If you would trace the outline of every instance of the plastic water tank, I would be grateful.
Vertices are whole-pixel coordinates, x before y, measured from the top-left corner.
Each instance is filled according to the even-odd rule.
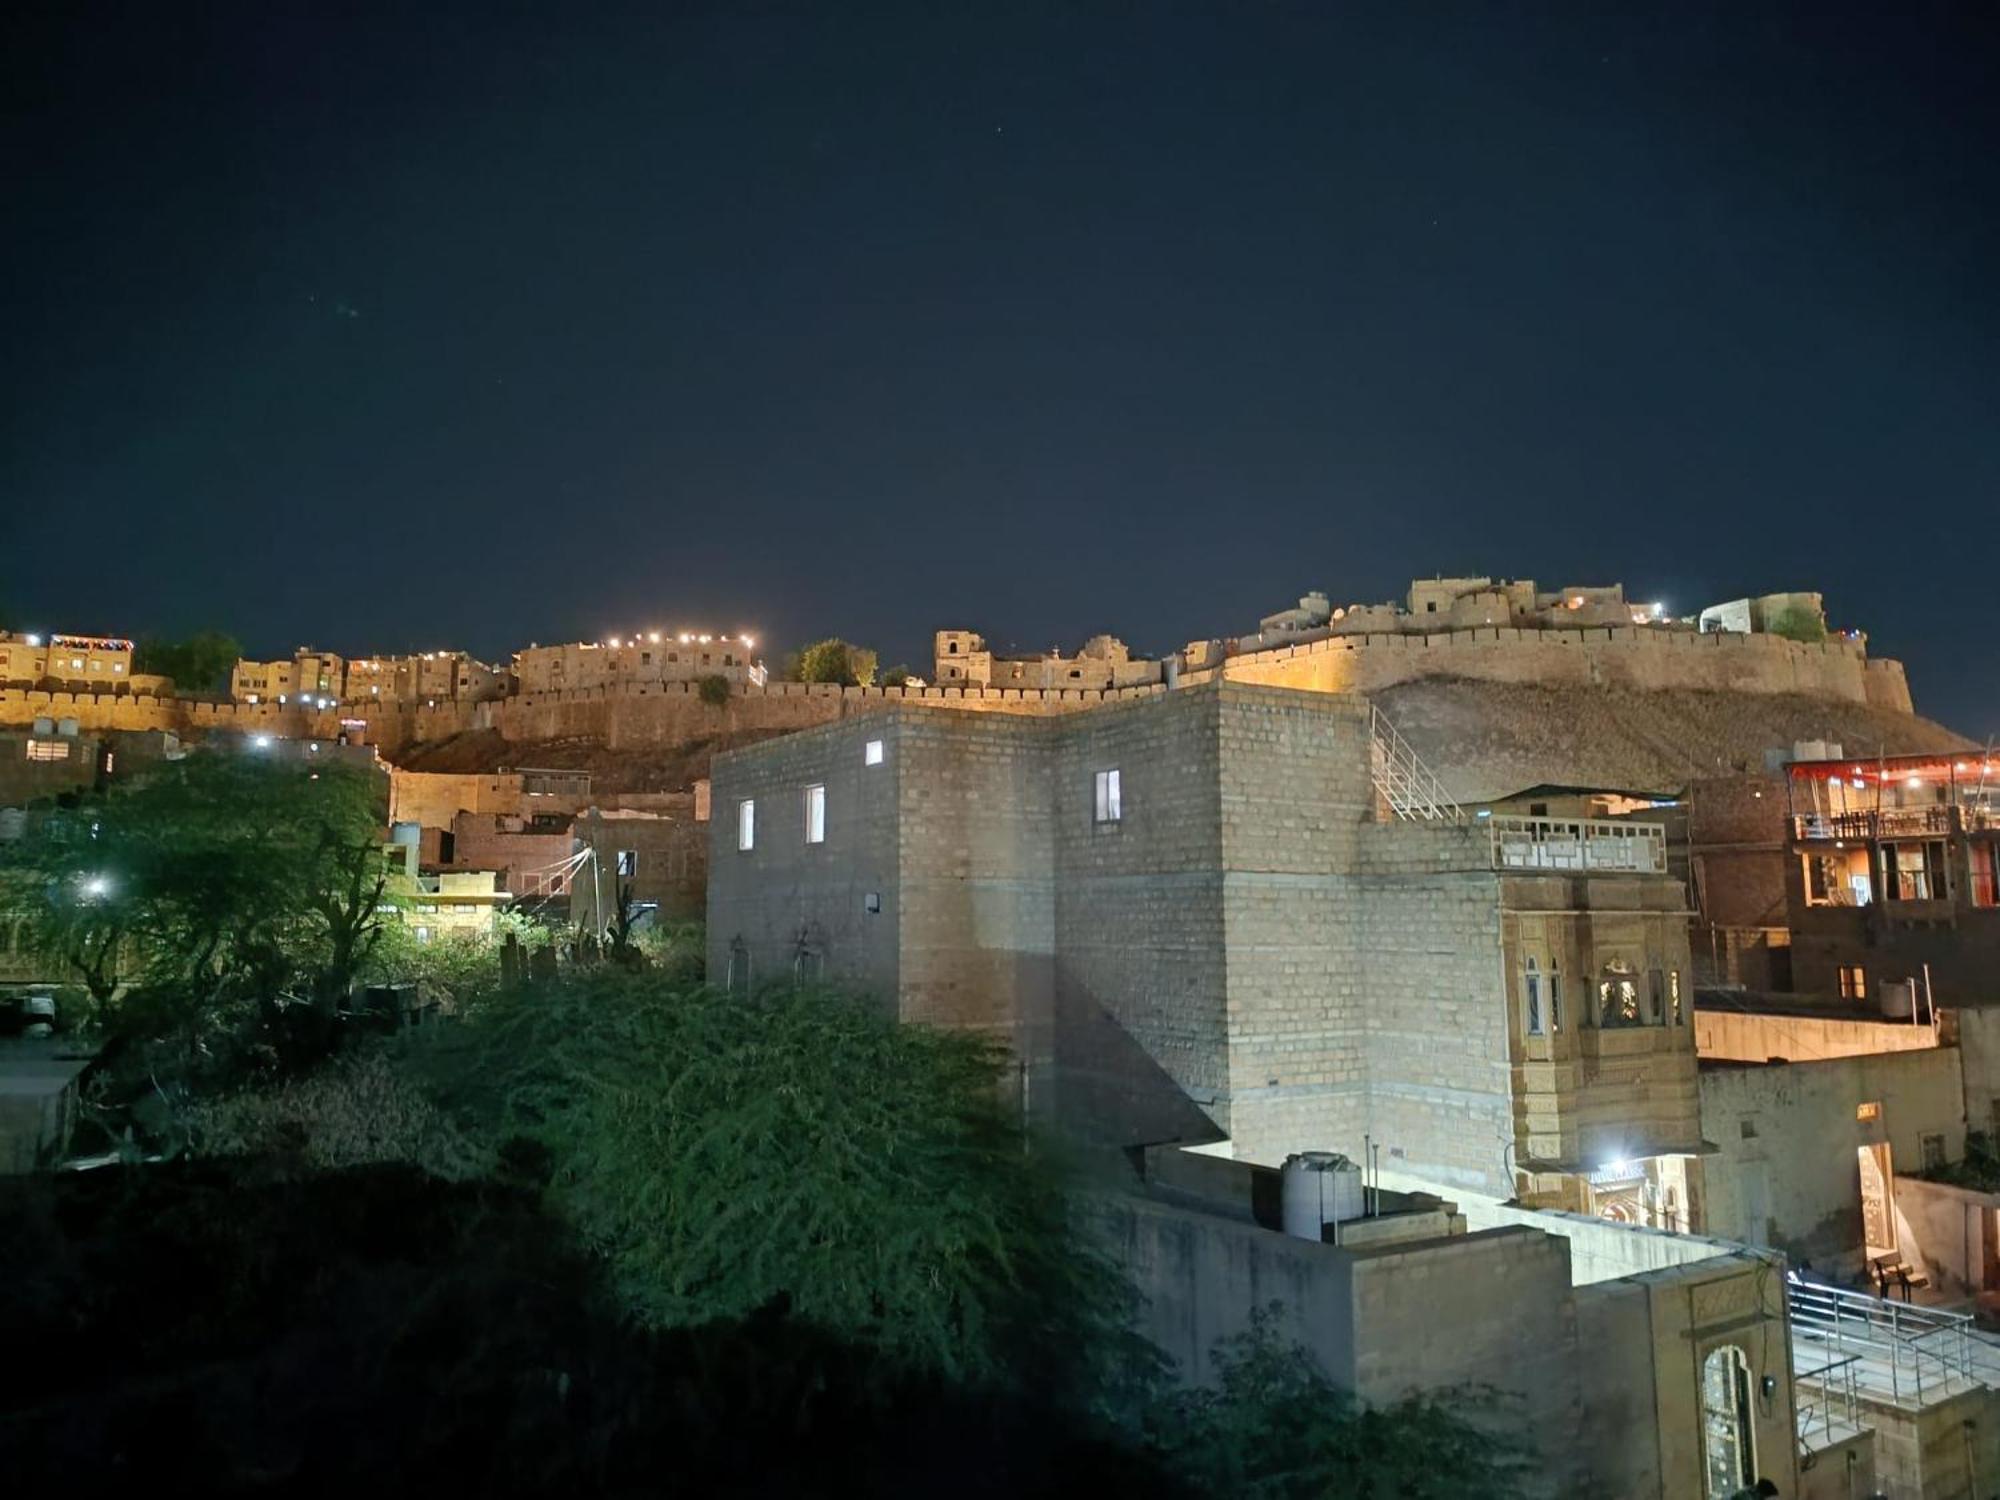
[[[1360,1167],[1342,1154],[1328,1152],[1305,1152],[1288,1155],[1281,1172],[1282,1220],[1285,1234],[1316,1241],[1323,1240],[1323,1225],[1360,1218],[1364,1211],[1363,1181]]]

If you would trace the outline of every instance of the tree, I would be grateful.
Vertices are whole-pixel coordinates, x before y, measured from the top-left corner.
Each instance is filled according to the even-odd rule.
[[[794,658],[789,675],[800,683],[826,683],[847,686],[868,686],[874,683],[878,654],[872,649],[855,646],[838,638],[828,638],[803,648]]]
[[[731,695],[731,686],[728,679],[720,674],[711,674],[700,678],[698,685],[698,696],[702,702],[714,707],[726,707]]]
[[[1417,1395],[1385,1407],[1371,1409],[1331,1383],[1303,1347],[1278,1338],[1279,1303],[1254,1312],[1248,1331],[1217,1343],[1214,1358],[1218,1376],[1211,1387],[1177,1391],[1156,1404],[1146,1422],[1148,1445],[1162,1458],[1162,1466],[1208,1494],[1274,1500],[1323,1500],[1454,1500],[1471,1495],[1506,1500],[1520,1495],[1522,1478],[1534,1470],[1533,1454],[1505,1431],[1490,1433],[1466,1418],[1479,1397],[1453,1404]]]
[[[151,637],[140,640],[135,649],[133,672],[170,677],[180,691],[188,693],[226,693],[234,665],[243,654],[241,644],[231,635],[215,631],[204,631],[177,642]]]
[[[912,675],[911,669],[907,665],[899,664],[885,671],[882,677],[882,686],[886,688],[900,688],[907,685]]]
[[[26,919],[29,943],[69,964],[102,1006],[129,985],[110,1019],[149,1037],[173,1036],[192,1059],[209,1033],[234,1023],[256,1004],[276,1005],[289,995],[334,1008],[368,962],[399,898],[381,857],[382,789],[375,774],[332,763],[315,768],[231,753],[200,753],[46,815],[32,835],[8,845],[0,871],[0,902],[13,917]]]
[[[523,1136],[548,1154],[553,1204],[604,1254],[625,1302],[641,1321],[666,1328],[744,1316],[784,1296],[794,1316],[883,1353],[887,1367],[1045,1390],[1101,1390],[1110,1369],[1144,1365],[1126,1328],[1122,1280],[1071,1232],[1061,1177],[1001,1104],[996,1050],[968,1034],[898,1024],[878,1005],[828,991],[784,988],[747,998],[604,967],[568,979],[495,993],[456,1025],[410,1036],[411,1056],[454,1110],[496,1144]]]

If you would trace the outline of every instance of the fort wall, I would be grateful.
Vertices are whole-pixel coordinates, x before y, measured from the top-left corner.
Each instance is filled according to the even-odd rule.
[[[1869,659],[1860,643],[1841,639],[1809,644],[1770,634],[1694,633],[1639,626],[1562,630],[1486,627],[1429,634],[1374,634],[1334,637],[1227,658],[1220,666],[1182,675],[1184,684],[1219,674],[1231,679],[1323,691],[1369,692],[1426,678],[1454,678],[1564,686],[1609,686],[1640,690],[1699,689],[1768,694],[1795,694],[1863,704],[1906,713],[1914,711],[1901,662]]]
[[[493,730],[511,742],[587,737],[615,750],[677,745],[725,733],[798,730],[906,700],[970,711],[1042,716],[1063,714],[1169,691],[1163,684],[1107,689],[960,688],[867,688],[795,683],[735,684],[726,705],[705,703],[694,683],[660,683],[520,695],[498,700],[411,708],[360,701],[325,710],[156,696],[0,690],[0,725],[28,724],[39,716],[77,719],[80,730],[156,730],[336,737],[344,727],[387,751],[469,730]],[[1564,630],[1485,627],[1450,632],[1343,636],[1235,656],[1217,666],[1181,673],[1184,686],[1217,678],[1318,691],[1366,693],[1431,677],[1562,686],[1608,686],[1642,690],[1703,689],[1756,694],[1797,694],[1909,713],[1913,707],[1902,663],[1869,659],[1858,641],[1803,643],[1768,634],[1697,634],[1640,627]]]

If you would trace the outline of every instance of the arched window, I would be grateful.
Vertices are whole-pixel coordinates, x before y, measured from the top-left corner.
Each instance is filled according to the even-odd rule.
[[[1734,1344],[1714,1348],[1704,1361],[1702,1375],[1702,1413],[1706,1491],[1711,1500],[1727,1500],[1756,1481],[1750,1365],[1743,1350]]]

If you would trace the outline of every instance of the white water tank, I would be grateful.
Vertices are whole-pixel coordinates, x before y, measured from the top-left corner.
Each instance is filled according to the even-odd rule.
[[[1323,1240],[1323,1225],[1361,1218],[1365,1209],[1361,1167],[1339,1153],[1314,1151],[1288,1155],[1281,1172],[1282,1221],[1285,1234],[1315,1241]]]

